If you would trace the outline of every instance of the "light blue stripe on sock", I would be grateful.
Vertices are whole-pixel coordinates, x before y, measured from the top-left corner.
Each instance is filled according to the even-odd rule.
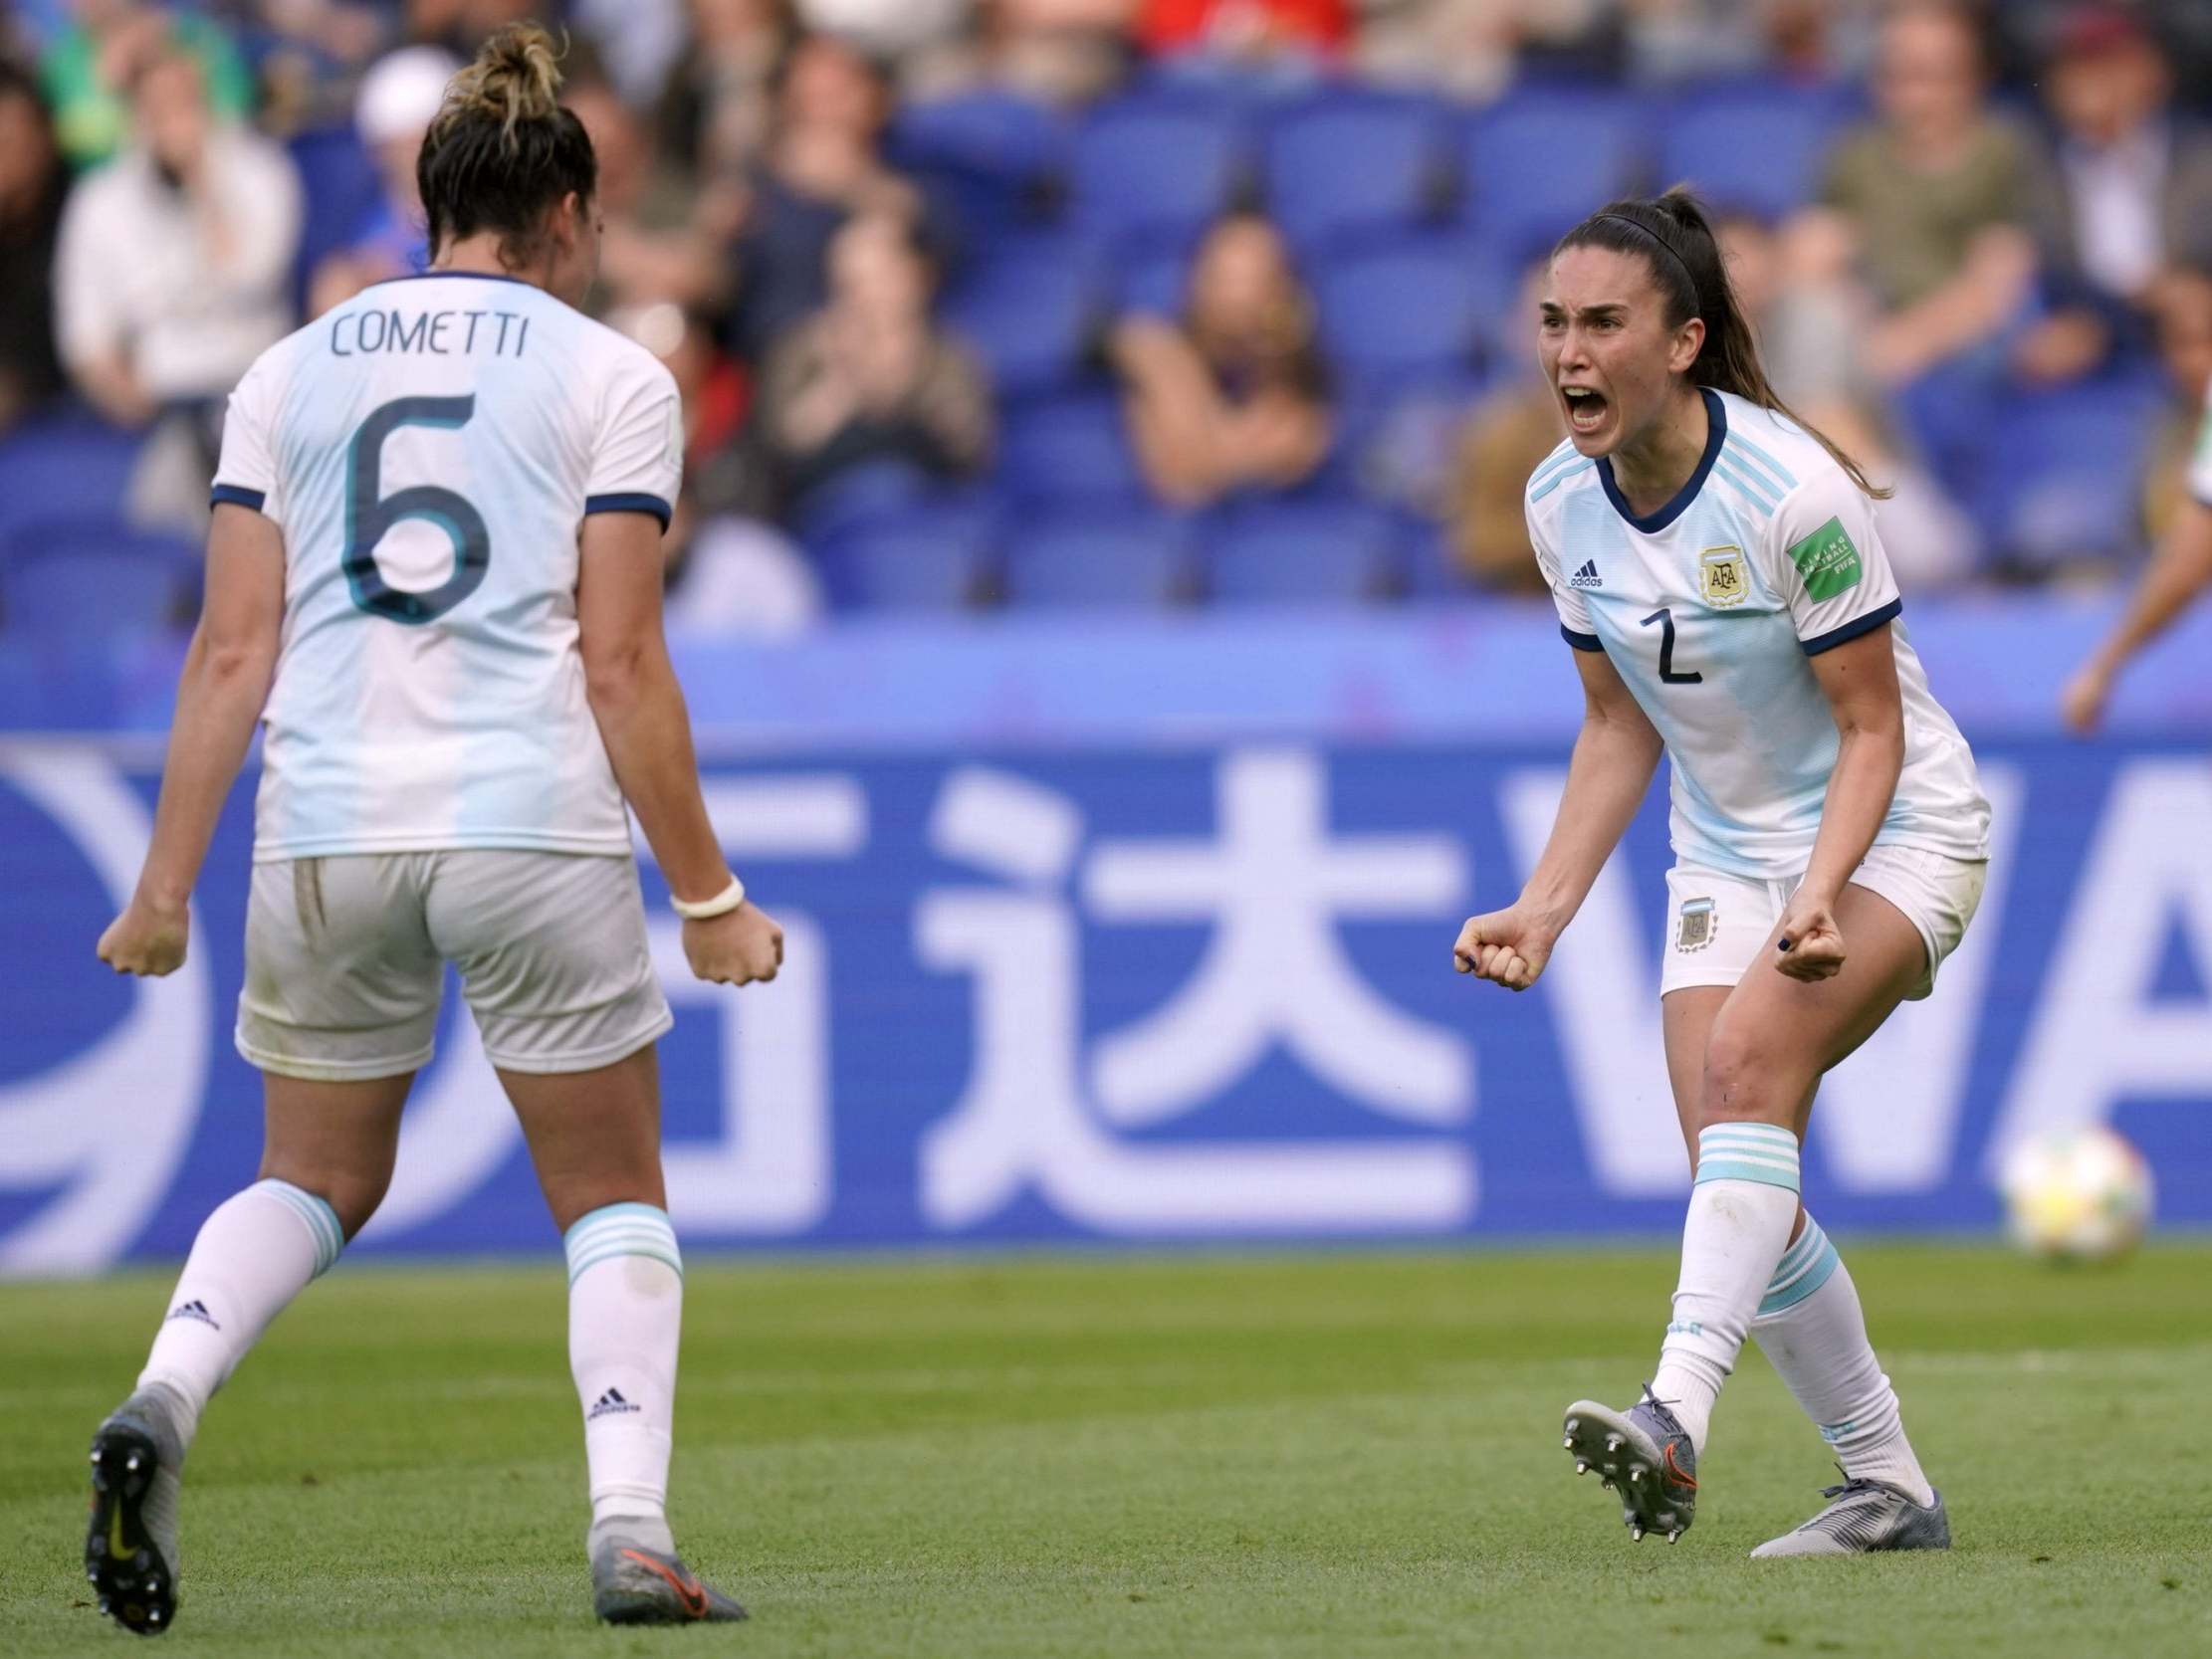
[[[1737,1123],[1709,1126],[1700,1132],[1698,1165],[1694,1185],[1719,1180],[1743,1180],[1780,1187],[1793,1192],[1799,1190],[1800,1178],[1798,1141],[1790,1131],[1780,1126],[1752,1123]]]
[[[571,1286],[586,1269],[620,1256],[637,1256],[662,1262],[682,1277],[682,1263],[678,1244],[665,1210],[639,1202],[624,1202],[604,1206],[579,1218],[565,1231],[563,1243]]]
[[[342,1227],[332,1207],[322,1197],[281,1179],[269,1178],[256,1183],[257,1187],[282,1202],[299,1216],[309,1229],[316,1253],[315,1276],[319,1277],[332,1266],[342,1251],[345,1241]]]
[[[1799,1244],[1818,1239],[1809,1252],[1798,1252],[1803,1258],[1793,1267],[1779,1267],[1760,1305],[1757,1317],[1763,1318],[1778,1314],[1806,1300],[1822,1288],[1840,1265],[1840,1256],[1824,1233],[1809,1218],[1806,1231]]]

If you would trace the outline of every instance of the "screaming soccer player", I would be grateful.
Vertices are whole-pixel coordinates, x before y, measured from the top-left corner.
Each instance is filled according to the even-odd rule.
[[[503,28],[452,83],[417,160],[432,255],[428,273],[375,286],[263,353],[231,397],[214,497],[203,612],[186,661],[150,846],[134,896],[98,947],[119,973],[167,974],[185,958],[188,898],[257,721],[266,730],[236,1045],[266,1078],[262,1178],[217,1207],[200,1230],[135,1390],[96,1432],[87,1565],[103,1610],[133,1631],[161,1631],[175,1619],[178,1479],[204,1407],[274,1318],[337,1257],[386,1192],[412,1076],[430,1061],[445,962],[452,962],[523,1131],[568,1258],[570,1364],[582,1407],[592,1513],[587,1546],[597,1615],[618,1623],[741,1619],[745,1615],[677,1559],[665,1513],[683,1280],[660,1167],[656,1042],[672,1021],[650,963],[625,798],[675,894],[691,970],[734,986],[775,977],[783,937],[729,871],[701,798],[687,713],[661,637],[661,537],[679,482],[683,423],[674,379],[648,352],[574,311],[597,267],[596,162],[582,125],[555,102],[560,77],[543,30]]]
[[[1844,1467],[1826,1509],[1754,1555],[1803,1555],[1948,1547],[1948,1518],[1905,1437],[1895,1394],[1872,1351],[1853,1279],[1799,1197],[1799,1151],[1820,1078],[1873,1034],[1902,1000],[1924,997],[1972,919],[1984,886],[1990,814],[1967,743],[1937,702],[1897,619],[1901,606],[1860,468],[1786,409],[1769,385],[1700,205],[1679,191],[1607,205],[1555,248],[1539,318],[1540,356],[1571,436],[1532,474],[1525,502],[1530,533],[1584,687],[1586,711],[1551,839],[1516,903],[1466,922],[1453,950],[1456,968],[1518,991],[1531,986],[1640,805],[1662,751],[1670,762],[1673,857],[1661,991],[1668,1076],[1695,1173],[1672,1306],[1655,1376],[1626,1411],[1580,1400],[1565,1413],[1565,1444],[1578,1467],[1618,1491],[1632,1539],[1688,1528],[1714,1400],[1752,1334]]]

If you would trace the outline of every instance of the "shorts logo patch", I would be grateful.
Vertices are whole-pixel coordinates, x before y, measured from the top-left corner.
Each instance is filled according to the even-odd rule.
[[[1678,951],[1687,952],[1702,949],[1711,943],[1714,932],[1715,902],[1709,898],[1685,900],[1680,909],[1676,947]]]
[[[1858,549],[1838,518],[1833,518],[1787,549],[1789,558],[1797,565],[1809,596],[1816,601],[1825,601],[1857,585],[1863,575],[1863,563]]]
[[[1744,556],[1740,548],[1732,544],[1705,548],[1699,555],[1700,592],[1705,605],[1717,609],[1731,608],[1744,602],[1750,592]]]

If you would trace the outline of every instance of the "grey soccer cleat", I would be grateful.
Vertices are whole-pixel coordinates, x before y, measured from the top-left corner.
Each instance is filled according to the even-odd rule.
[[[749,1617],[743,1607],[697,1577],[674,1554],[653,1549],[618,1535],[602,1541],[592,1558],[594,1609],[597,1618],[614,1624],[646,1624],[741,1621]]]
[[[101,1610],[134,1633],[156,1635],[173,1624],[176,1606],[177,1517],[183,1447],[169,1391],[155,1384],[135,1391],[97,1429],[91,1452],[93,1494],[86,1546],[86,1568]]]
[[[1949,1550],[1951,1541],[1946,1508],[1939,1490],[1924,1508],[1900,1489],[1871,1480],[1848,1478],[1844,1484],[1823,1489],[1823,1496],[1831,1501],[1822,1511],[1789,1533],[1765,1543],[1750,1553],[1755,1559],[1794,1556],[1836,1556],[1888,1551]]]
[[[1692,1523],[1696,1501],[1695,1454],[1690,1438],[1664,1402],[1658,1401],[1647,1384],[1643,1401],[1624,1414],[1587,1399],[1570,1406],[1564,1418],[1564,1446],[1574,1457],[1577,1476],[1600,1472],[1605,1489],[1620,1493],[1623,1519],[1634,1542],[1651,1533],[1660,1533],[1672,1544]]]

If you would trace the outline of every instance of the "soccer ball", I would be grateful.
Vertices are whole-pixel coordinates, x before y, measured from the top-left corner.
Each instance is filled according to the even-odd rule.
[[[2153,1182],[2147,1162],[2128,1141],[2101,1126],[2046,1133],[2018,1145],[2004,1160],[1999,1185],[2006,1206],[2009,1232],[2017,1246],[2042,1259],[2079,1262],[2103,1262],[2120,1258],[2140,1240],[2152,1212]]]

